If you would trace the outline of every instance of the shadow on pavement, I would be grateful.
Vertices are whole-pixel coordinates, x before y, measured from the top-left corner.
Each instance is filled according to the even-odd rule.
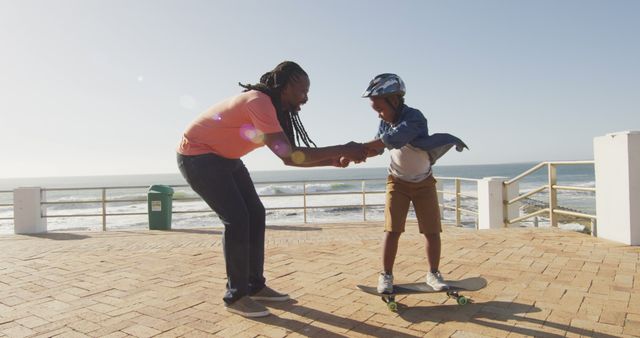
[[[526,316],[541,311],[538,307],[525,304],[497,301],[492,301],[484,303],[471,303],[464,306],[454,305],[444,305],[409,307],[400,304],[397,316],[402,320],[412,323],[418,323],[428,321],[436,323],[459,322],[468,322],[498,330],[504,331],[505,335],[512,332],[520,335],[542,337],[564,337],[567,332],[583,336],[595,336],[607,338],[612,338],[616,336]],[[297,304],[295,300],[281,303],[275,302],[263,303],[267,306],[307,318],[310,321],[302,321],[294,319],[284,318],[274,315],[254,320],[267,324],[280,327],[306,336],[347,337],[351,332],[384,337],[411,337],[411,335],[383,327],[374,326],[360,321],[335,315]],[[344,335],[328,331],[321,326],[327,325],[344,329]],[[390,317],[397,315],[389,312]],[[557,329],[557,333],[552,332]]]
[[[49,233],[33,234],[24,234],[24,236],[34,237],[39,238],[54,240],[80,240],[88,238],[90,238],[91,237],[87,235],[83,235],[72,233],[61,233],[47,232]]]
[[[270,230],[274,230],[297,231],[322,231],[322,228],[317,227],[305,226],[294,226],[274,225],[269,225],[265,227]]]
[[[352,332],[379,337],[414,337],[405,333],[382,327],[371,325],[361,321],[335,315],[304,306],[298,305],[296,300],[291,300],[287,302],[268,302],[263,303],[265,306],[296,314],[302,317],[309,319],[309,322],[305,322],[294,319],[284,318],[272,314],[271,316],[260,318],[255,318],[254,320],[267,324],[281,327],[285,329],[305,336],[324,337],[350,337]],[[344,334],[340,334],[328,331],[320,326],[325,325],[344,329]]]
[[[213,234],[218,235],[216,234],[221,234],[225,231],[222,230],[212,229],[171,229],[170,232],[188,233],[191,234]]]
[[[436,322],[468,322],[507,332],[511,332],[527,336],[564,337],[566,332],[584,336],[594,336],[612,338],[616,336],[606,334],[540,319],[530,317],[526,315],[542,311],[537,307],[527,304],[497,301],[491,301],[484,303],[471,303],[464,306],[454,305],[444,305],[409,307],[399,304],[399,316],[406,321],[416,323],[427,321]],[[548,332],[548,328],[560,331],[558,333]]]

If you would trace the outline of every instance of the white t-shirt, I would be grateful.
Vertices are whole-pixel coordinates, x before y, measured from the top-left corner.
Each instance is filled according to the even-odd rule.
[[[391,149],[390,154],[391,162],[388,171],[391,175],[404,181],[413,182],[419,182],[431,175],[431,168],[429,156],[427,152],[408,144],[399,149]]]

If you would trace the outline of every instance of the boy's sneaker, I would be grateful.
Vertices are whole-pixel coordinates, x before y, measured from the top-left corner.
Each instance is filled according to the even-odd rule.
[[[432,288],[436,291],[440,291],[445,289],[449,289],[449,286],[445,283],[441,274],[439,271],[433,273],[429,271],[426,276],[426,284]]]
[[[392,293],[393,291],[393,275],[391,274],[384,273],[380,273],[378,281],[378,284],[377,289],[378,293]]]
[[[251,318],[268,316],[271,312],[264,306],[256,302],[249,297],[245,296],[230,304],[225,303],[225,307],[229,312],[237,314],[242,316]]]
[[[272,289],[267,286],[249,297],[254,300],[269,301],[286,301],[290,299],[290,296],[287,294],[280,293]]]

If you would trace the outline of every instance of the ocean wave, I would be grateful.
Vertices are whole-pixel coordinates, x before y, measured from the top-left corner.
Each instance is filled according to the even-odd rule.
[[[363,207],[359,206],[347,206],[343,207],[337,207],[321,209],[326,213],[333,213],[344,212],[357,211],[361,211]]]
[[[296,194],[303,194],[304,190],[303,184],[288,185],[276,184],[271,184],[264,186],[260,186],[256,189],[259,195],[264,196]],[[315,183],[306,185],[306,193],[333,192],[347,192],[351,191],[355,192],[360,191],[361,187],[352,184],[344,183]]]
[[[269,185],[267,186],[260,187],[256,189],[259,195],[276,195],[297,194],[301,194],[303,190],[301,185]]]
[[[88,195],[88,194],[61,195],[47,194],[44,199],[44,201],[49,202],[80,202],[97,201],[101,201],[101,195],[97,194]]]
[[[307,184],[307,191],[310,192],[336,191],[353,191],[354,189],[358,189],[358,187],[352,184],[344,183],[332,183],[328,184],[324,183],[317,184]]]
[[[589,187],[594,188],[596,182],[594,181],[584,181],[580,182],[568,182],[571,186],[582,187]]]

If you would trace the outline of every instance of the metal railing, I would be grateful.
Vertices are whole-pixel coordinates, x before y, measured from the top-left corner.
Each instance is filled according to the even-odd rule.
[[[0,208],[11,208],[13,212],[13,206],[14,206],[13,202],[11,203],[0,203]],[[12,195],[13,193],[13,191],[8,190],[10,191],[4,190],[5,191],[0,190],[0,196],[5,195]],[[13,220],[13,216],[9,217],[0,217],[0,221],[7,220]],[[10,199],[13,200],[13,198]]]
[[[384,191],[366,191],[365,180],[332,180],[322,181],[289,181],[267,182],[255,182],[259,185],[274,184],[302,184],[303,193],[267,194],[260,195],[260,197],[294,197],[299,196],[303,198],[303,207],[289,206],[265,208],[267,211],[284,210],[303,210],[304,223],[307,223],[307,213],[309,209],[363,206],[363,219],[366,220],[366,211],[367,207],[378,206],[384,204],[366,204],[366,194],[384,193]],[[107,208],[110,204],[119,203],[147,203],[146,195],[144,198],[124,199],[113,199],[107,198],[109,191],[128,189],[126,190],[147,189],[149,186],[121,186],[119,187],[66,188],[54,188],[42,189],[43,195],[41,204],[46,210],[46,206],[55,205],[95,204],[100,206],[101,212],[97,213],[65,214],[66,213],[52,215],[43,210],[42,215],[43,218],[67,218],[90,217],[100,217],[102,220],[102,230],[107,231],[107,217],[118,216],[126,216],[147,215],[147,212],[107,212]],[[333,205],[311,206],[306,203],[309,196],[332,195],[348,195],[362,194],[362,205]],[[358,192],[354,191],[341,191],[318,193],[313,193],[307,192],[307,185],[312,184],[334,182],[346,182],[349,181],[362,181],[362,190]],[[64,201],[46,201],[46,194],[52,192],[60,192],[62,191],[99,191],[101,197],[97,199],[72,200]],[[214,212],[209,208],[194,210],[172,210],[172,214],[185,214],[212,213]],[[174,197],[173,201],[178,203],[192,201],[201,201],[201,197]],[[171,185],[175,188],[189,188],[189,185]]]
[[[87,204],[100,204],[101,213],[62,214],[50,215],[47,214],[46,210],[42,212],[42,218],[63,218],[86,217],[102,217],[102,230],[106,232],[107,216],[122,216],[147,215],[147,212],[108,213],[107,208],[108,204],[115,203],[146,203],[147,201],[146,197],[137,199],[107,199],[107,190],[140,189],[145,189],[149,186],[117,186],[115,187],[98,187],[76,188],[46,188],[42,189],[42,200],[41,205],[45,207],[51,205],[64,205]],[[101,197],[100,199],[57,201],[48,201],[46,196],[48,192],[59,192],[62,191],[99,191]]]
[[[117,203],[147,203],[146,194],[147,186],[118,186],[112,187],[64,188],[48,188],[42,189],[42,218],[100,217],[102,230],[107,230],[107,219],[116,216],[126,216],[147,215],[147,211],[129,212],[108,212],[108,206]],[[367,190],[368,182],[382,182],[384,179],[346,179],[342,180],[283,181],[256,182],[257,187],[272,184],[283,185],[290,184],[301,185],[301,193],[271,194],[261,194],[260,197],[294,197],[298,196],[302,198],[302,206],[286,206],[265,208],[267,211],[284,210],[302,210],[303,222],[307,224],[309,210],[325,208],[362,208],[362,220],[368,221],[367,210],[373,207],[382,207],[385,203],[372,203],[368,202],[368,196],[376,194],[384,194],[385,190]],[[510,219],[505,215],[505,225],[512,224],[542,215],[548,215],[551,225],[557,227],[559,215],[590,219],[592,223],[592,234],[595,234],[597,216],[593,215],[558,207],[557,191],[572,191],[595,192],[595,188],[557,185],[557,167],[565,165],[594,165],[593,161],[566,161],[562,162],[542,162],[514,178],[504,182],[504,189],[543,168],[548,168],[548,183],[516,197],[504,201],[505,208],[541,192],[549,190],[548,206],[528,214]],[[454,199],[452,204],[445,203],[442,198],[440,205],[443,210],[451,210],[454,214],[452,222],[457,226],[462,226],[462,218],[463,214],[475,216],[476,228],[478,223],[477,196],[469,193],[462,192],[462,184],[475,184],[477,189],[478,179],[473,179],[457,177],[436,177],[439,182],[438,192],[440,196],[453,195]],[[308,201],[310,197],[323,195],[361,195],[361,203],[357,204],[323,205],[309,205]],[[99,212],[83,213],[65,213],[49,214],[45,211],[49,205],[94,204],[98,206]],[[56,201],[47,201],[47,193],[66,191],[97,191],[99,197],[91,199]],[[360,191],[339,191],[309,192],[308,187],[313,184],[332,183],[347,183],[350,182],[360,182]],[[141,198],[120,199],[108,198],[110,192],[124,189],[130,190],[139,189],[145,189],[145,193],[140,192]],[[173,214],[204,213],[213,213],[209,208],[194,210],[177,210],[173,209]],[[201,201],[198,196],[177,198],[174,196],[174,202]],[[475,203],[465,203],[472,208],[464,207],[462,202],[463,198],[474,199]],[[450,190],[442,189],[444,182],[454,185]],[[13,203],[3,203],[0,207],[6,207],[13,208]],[[188,185],[172,185],[176,188],[188,188]],[[14,191],[0,191],[0,194],[12,194]],[[2,217],[0,220],[12,220],[14,217]],[[477,207],[473,210],[473,204]]]
[[[368,218],[367,210],[373,207],[383,207],[384,203],[369,203],[366,197],[377,194],[384,194],[386,190],[367,190],[367,182],[383,182],[383,179],[346,179],[342,180],[285,181],[255,182],[256,186],[271,185],[301,185],[301,193],[265,194],[260,194],[261,198],[302,197],[302,206],[292,206],[292,205],[264,208],[268,211],[285,210],[302,210],[304,224],[308,222],[308,211],[315,209],[344,208],[362,208],[362,219],[366,222]],[[101,218],[101,226],[103,231],[107,230],[107,219],[116,216],[128,216],[147,215],[147,211],[141,212],[108,212],[109,205],[117,203],[147,203],[146,195],[140,198],[120,199],[109,198],[109,192],[116,190],[125,190],[148,189],[148,186],[118,186],[112,187],[62,188],[42,188],[42,218],[64,218],[97,217]],[[443,203],[439,204],[445,209],[455,211],[455,225],[461,226],[461,213],[478,215],[477,210],[472,210],[461,207],[461,201],[463,197],[477,199],[474,195],[461,193],[461,182],[476,182],[478,180],[455,177],[438,177],[437,180],[453,181],[453,191],[445,190],[437,190],[442,194],[451,194],[455,196],[454,206]],[[308,198],[316,196],[335,196],[338,195],[361,195],[361,204],[309,205]],[[310,185],[326,183],[349,183],[352,182],[360,182],[360,191],[338,191],[308,192]],[[47,212],[48,206],[63,205],[76,205],[79,204],[91,204],[96,205],[100,212],[78,213],[60,213],[52,214]],[[67,191],[97,191],[99,198],[47,201],[47,194]],[[211,209],[207,208],[195,210],[177,210],[174,206],[173,214],[213,213]],[[174,197],[173,201],[177,203],[192,201],[201,201],[200,197]],[[191,188],[187,185],[171,185],[175,188]]]
[[[385,204],[375,204],[371,203],[367,204],[366,197],[368,195],[385,193],[385,190],[366,190],[366,182],[380,182],[382,179],[347,179],[343,180],[325,180],[303,181],[283,181],[255,182],[256,185],[301,185],[302,193],[263,194],[258,195],[263,198],[299,197],[302,197],[302,207],[293,206],[273,207],[264,208],[266,211],[289,210],[302,210],[304,223],[308,222],[308,210],[331,208],[340,208],[361,207],[363,212],[363,220],[367,221],[367,208],[381,206]],[[313,206],[308,204],[308,198],[314,196],[338,196],[341,195],[361,195],[362,204],[327,204]],[[344,183],[347,182],[361,182],[361,191],[340,191],[318,192],[308,192],[309,185],[324,183]],[[208,208],[201,210],[175,211],[173,213],[208,213],[213,211]],[[173,201],[200,201],[201,197],[193,197],[191,198],[174,198]],[[175,188],[189,188],[189,185],[174,185]]]
[[[515,183],[543,168],[547,168],[548,184],[533,189],[526,193],[505,201],[504,200],[505,208],[511,205],[543,191],[548,191],[548,207],[511,219],[506,214],[505,224],[509,225],[534,217],[545,214],[548,215],[550,225],[553,227],[558,227],[558,216],[561,215],[587,219],[591,220],[591,232],[595,237],[596,233],[597,216],[585,213],[560,209],[558,205],[558,191],[573,191],[590,192],[595,193],[597,189],[590,187],[583,187],[558,185],[557,167],[562,166],[589,165],[594,165],[594,161],[560,161],[556,162],[542,162],[510,180],[504,182],[505,192],[510,185]]]
[[[461,183],[472,183],[476,185],[475,191],[477,191],[477,185],[478,179],[474,179],[455,177],[437,177],[437,181],[453,181],[453,191],[443,190],[438,190],[438,193],[445,195],[449,194],[454,196],[454,205],[450,206],[440,202],[441,207],[446,210],[453,210],[455,217],[454,221],[456,226],[461,226],[462,222],[462,214],[469,214],[475,216],[475,227],[478,228],[478,223],[477,219],[478,215],[477,204],[477,195],[474,195],[461,192]],[[476,202],[476,210],[466,209],[461,206],[463,197],[474,199]]]

